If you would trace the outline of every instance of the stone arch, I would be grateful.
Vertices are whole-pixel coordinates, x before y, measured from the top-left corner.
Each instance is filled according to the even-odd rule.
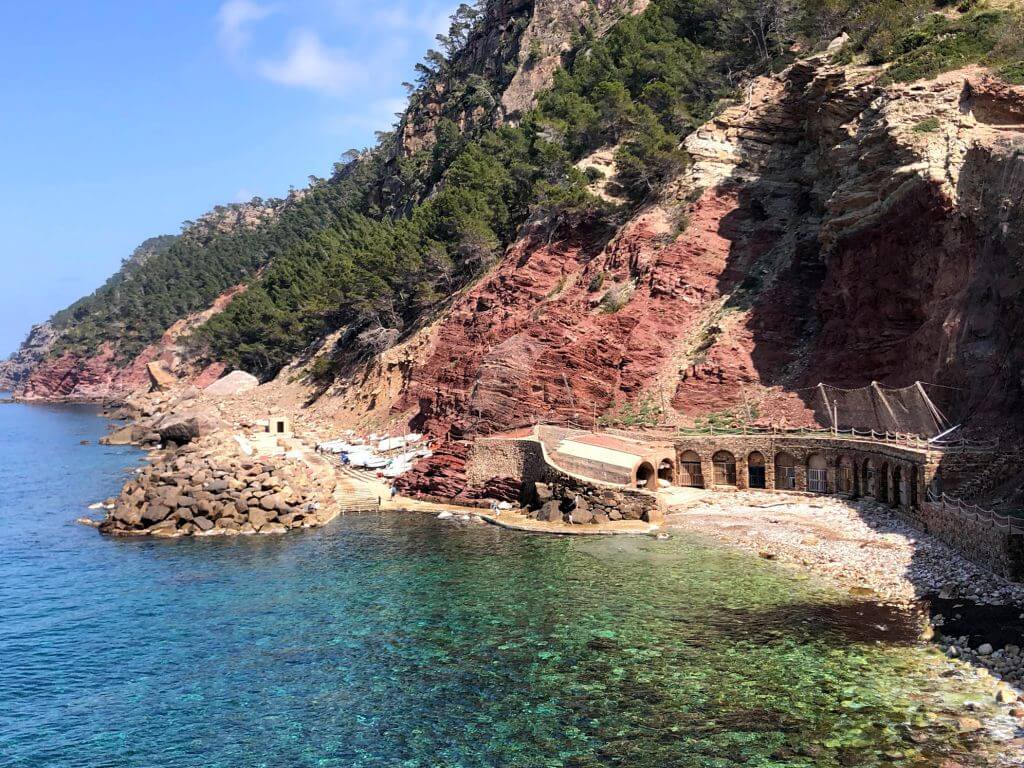
[[[813,452],[807,456],[807,490],[816,493],[827,493],[827,462],[823,453],[819,452]]]
[[[701,488],[706,487],[702,473],[700,456],[694,450],[687,450],[682,453],[679,458],[680,472],[680,484],[685,487],[694,487]]]
[[[756,450],[749,453],[747,458],[748,474],[748,487],[754,489],[764,489],[767,487],[766,466],[765,456],[759,451]]]
[[[890,499],[892,506],[898,508],[902,506],[905,500],[902,485],[904,477],[902,467],[898,464],[894,464],[892,472],[892,478]]]
[[[776,454],[774,463],[775,465],[775,481],[776,489],[781,490],[796,490],[796,460],[792,454],[783,451]]]
[[[731,452],[724,450],[719,450],[713,455],[712,459],[714,470],[714,481],[715,485],[737,486],[736,467],[736,461],[735,457]]]
[[[909,489],[909,504],[912,509],[918,509],[920,504],[918,484],[919,486],[919,470],[917,464],[912,464],[910,468]]]
[[[862,462],[861,475],[861,491],[862,495],[874,497],[876,493],[875,482],[875,470],[874,463],[871,458],[867,458]]]
[[[837,491],[840,493],[853,495],[855,492],[855,477],[854,464],[851,458],[847,454],[840,457],[837,468]]]
[[[675,465],[672,459],[665,457],[660,460],[658,467],[657,477],[659,485],[666,481],[670,486],[675,480]]]
[[[888,503],[889,499],[890,484],[889,477],[891,470],[888,462],[883,461],[879,467],[877,474],[876,487],[877,491],[875,495],[876,499],[884,503]]]
[[[637,467],[635,471],[635,487],[640,488],[649,488],[656,487],[657,479],[654,466],[648,461],[643,461]]]

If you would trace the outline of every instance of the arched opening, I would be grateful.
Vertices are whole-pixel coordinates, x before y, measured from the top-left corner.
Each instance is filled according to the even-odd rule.
[[[854,485],[854,479],[855,475],[852,460],[847,456],[841,457],[838,465],[837,482],[837,489],[839,493],[848,494],[853,494],[855,490]]]
[[[877,500],[886,503],[889,501],[889,475],[890,469],[887,462],[883,462],[880,466],[877,473],[876,486],[877,491],[875,495]]]
[[[752,451],[748,457],[748,488],[761,489],[766,488],[766,464],[764,455],[757,451]]]
[[[895,465],[893,469],[892,484],[891,502],[893,506],[898,508],[902,506],[904,498],[902,486],[903,475],[900,465]]]
[[[647,488],[654,483],[655,473],[653,465],[649,462],[645,461],[639,465],[636,471],[635,487],[639,488]]]
[[[813,453],[808,457],[807,464],[807,477],[808,491],[815,493],[827,493],[827,463],[823,454],[819,453]]]
[[[715,485],[721,485],[736,486],[736,461],[734,455],[727,451],[718,451],[713,455],[714,475],[714,479]]]
[[[910,472],[910,485],[909,492],[910,500],[910,507],[913,509],[918,509],[920,504],[918,489],[919,477],[917,465],[911,465]]]
[[[796,490],[796,460],[791,454],[784,452],[779,452],[775,458],[775,481],[776,489],[781,490]]]
[[[702,474],[700,457],[697,453],[691,450],[687,450],[680,457],[680,482],[682,486],[687,487],[704,488],[704,482]]]
[[[675,478],[674,465],[672,460],[665,458],[660,461],[658,469],[658,487],[667,487],[672,485]]]
[[[875,496],[876,490],[874,480],[875,472],[874,465],[871,459],[867,459],[863,462],[861,476],[861,494],[868,496]]]

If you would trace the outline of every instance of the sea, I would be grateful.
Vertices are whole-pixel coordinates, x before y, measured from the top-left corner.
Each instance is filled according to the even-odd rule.
[[[414,513],[352,514],[320,529],[279,536],[172,540],[114,539],[75,522],[91,504],[116,494],[126,476],[145,459],[135,448],[96,445],[107,426],[94,407],[4,404],[0,406],[0,767],[9,768],[487,767],[717,767],[994,765],[1001,735],[957,724],[964,711],[987,723],[992,688],[972,672],[956,672],[939,652],[917,643],[911,616],[853,599],[781,566],[689,537],[544,537]]]

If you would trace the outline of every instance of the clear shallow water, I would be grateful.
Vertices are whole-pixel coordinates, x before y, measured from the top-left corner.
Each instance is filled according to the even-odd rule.
[[[353,516],[319,531],[281,537],[170,541],[112,540],[71,522],[89,503],[114,493],[137,452],[77,444],[98,438],[104,424],[87,409],[0,406],[0,765],[20,767],[177,766],[575,766],[933,766],[949,755],[968,765],[985,764],[977,745],[958,735],[945,712],[961,713],[960,701],[991,693],[939,675],[945,664],[936,654],[898,641],[910,631],[903,616],[858,612],[837,596],[759,560],[685,540],[548,538],[523,536],[485,526],[458,527],[422,516]]]

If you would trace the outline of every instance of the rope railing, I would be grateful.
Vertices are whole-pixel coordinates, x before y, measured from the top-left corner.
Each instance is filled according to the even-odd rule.
[[[840,439],[861,439],[946,453],[993,450],[1000,444],[998,439],[982,441],[966,439],[962,437],[935,442],[916,434],[873,430],[800,427],[793,428],[750,425],[719,427],[712,425],[704,427],[682,427],[670,424],[604,425],[583,424],[568,418],[557,424],[569,429],[590,431],[635,429],[639,433],[659,432],[681,437],[728,436],[801,436]]]
[[[974,520],[988,523],[997,528],[1005,530],[1014,535],[1024,535],[1024,519],[1008,515],[1000,515],[993,510],[987,509],[973,503],[969,503],[945,493],[936,495],[930,488],[928,494],[928,501],[933,504],[938,504],[943,511],[952,508],[969,520]]]

